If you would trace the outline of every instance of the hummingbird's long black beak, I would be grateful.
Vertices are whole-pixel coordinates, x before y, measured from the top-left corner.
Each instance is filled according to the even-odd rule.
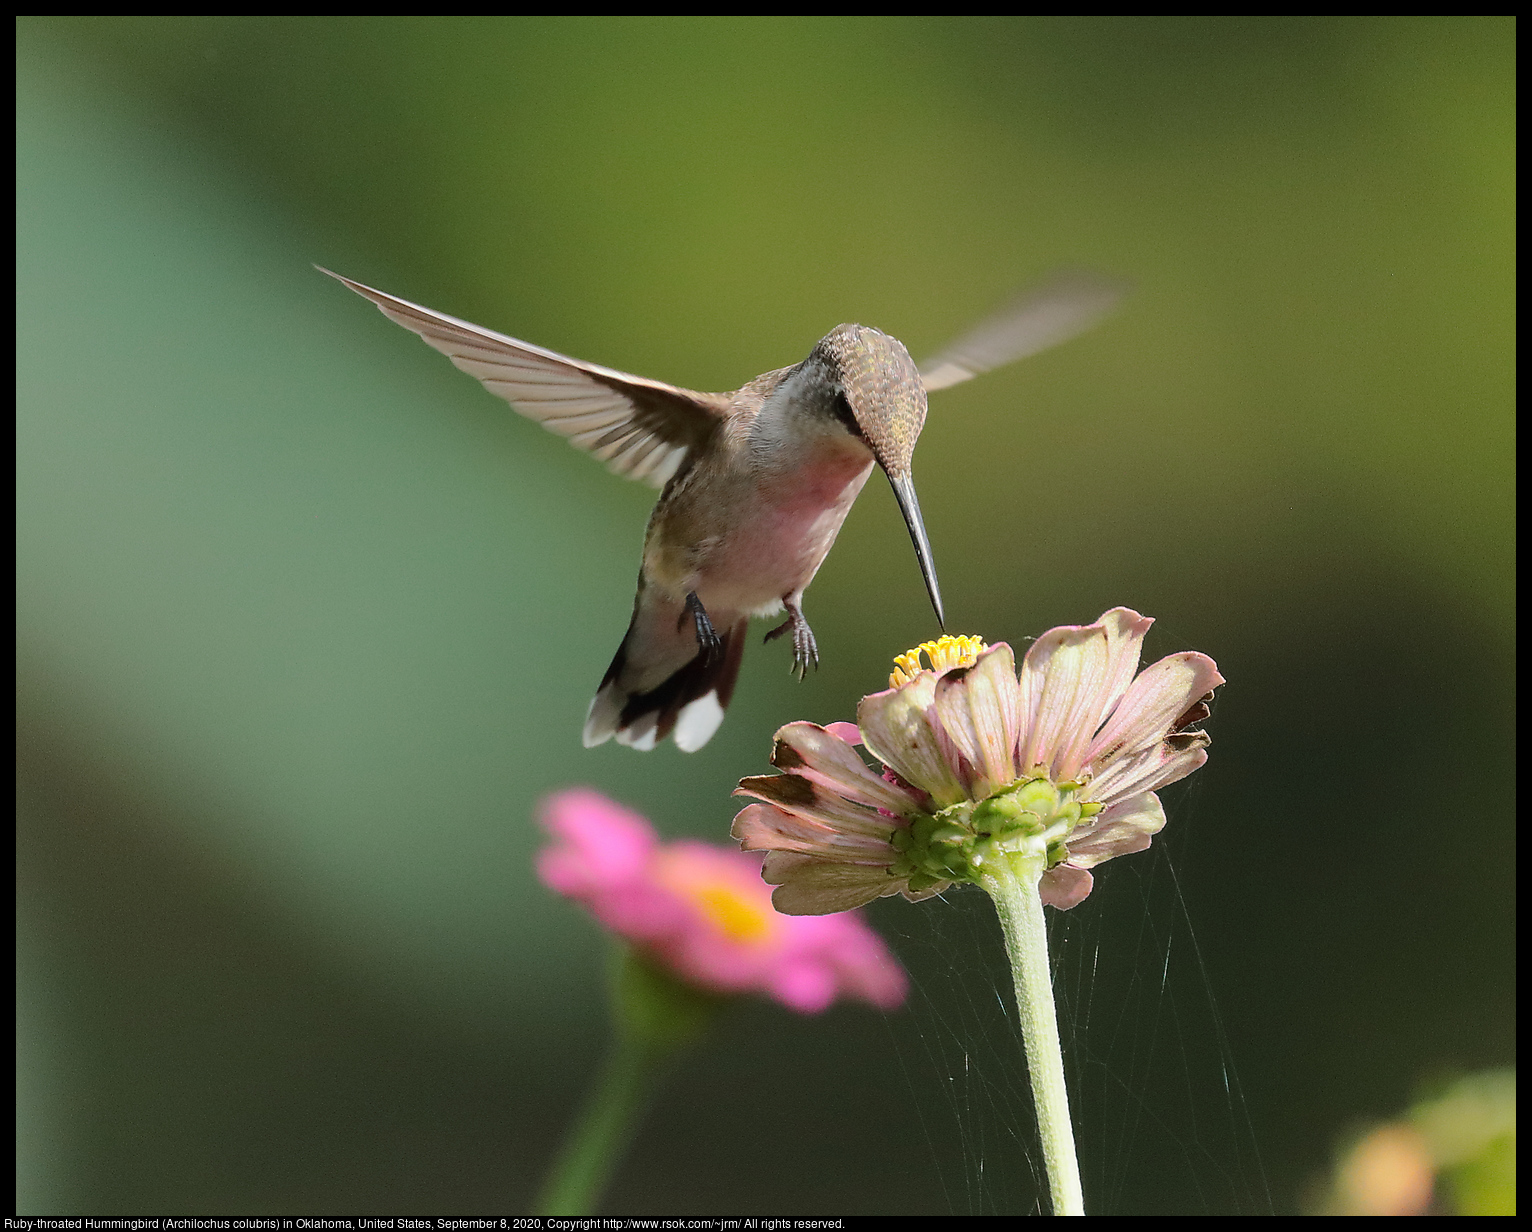
[[[911,536],[928,593],[940,626],[945,633],[944,612],[931,551],[912,479],[908,474],[897,476],[888,474],[889,480]]]

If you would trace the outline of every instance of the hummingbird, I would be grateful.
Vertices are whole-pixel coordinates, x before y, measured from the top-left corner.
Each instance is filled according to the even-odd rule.
[[[1121,298],[1123,285],[1096,275],[1065,271],[1013,299],[924,364],[916,365],[898,338],[858,323],[837,325],[797,364],[764,373],[731,393],[698,392],[583,361],[429,309],[316,266],[377,306],[517,410],[600,460],[613,472],[663,489],[647,525],[631,623],[588,710],[582,741],[589,748],[611,740],[646,751],[669,736],[687,753],[705,746],[721,723],[737,680],[749,618],[787,615],[764,639],[791,636],[794,670],[801,679],[820,660],[816,640],[802,610],[803,597],[875,464],[887,477],[906,525],[939,627],[946,628],[937,576],[912,476],[912,452],[926,420],[928,395],[1067,339],[1089,327]]]

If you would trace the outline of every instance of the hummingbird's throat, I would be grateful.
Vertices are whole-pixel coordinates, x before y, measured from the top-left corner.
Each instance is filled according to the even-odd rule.
[[[988,645],[976,636],[956,635],[943,635],[934,641],[923,642],[913,649],[894,658],[895,668],[889,679],[890,687],[897,688],[909,683],[926,670],[942,672],[956,668],[972,666],[982,652],[988,649]],[[924,666],[921,661],[923,651],[930,667]]]
[[[1054,782],[1041,776],[1021,779],[980,801],[963,801],[931,814],[916,814],[909,826],[895,829],[889,839],[898,856],[890,867],[891,875],[909,878],[909,889],[918,891],[943,882],[972,882],[1004,861],[1016,875],[1038,874],[1063,862],[1068,857],[1067,838],[1079,825],[1102,812],[1102,803],[1079,799],[1087,784],[1079,781]]]

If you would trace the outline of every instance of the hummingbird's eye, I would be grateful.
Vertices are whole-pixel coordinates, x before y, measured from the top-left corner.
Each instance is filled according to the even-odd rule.
[[[832,414],[853,437],[866,442],[866,438],[843,392],[837,392],[832,401],[830,409]]]

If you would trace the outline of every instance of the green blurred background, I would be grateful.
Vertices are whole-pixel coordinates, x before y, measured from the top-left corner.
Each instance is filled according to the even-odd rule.
[[[523,1209],[602,1045],[601,937],[532,878],[533,803],[550,788],[588,782],[648,813],[665,833],[725,838],[736,778],[763,770],[774,725],[848,717],[898,652],[935,632],[911,550],[886,484],[870,482],[807,599],[825,665],[800,686],[783,643],[750,649],[729,721],[698,755],[579,746],[584,709],[626,625],[650,489],[623,482],[512,412],[310,263],[551,348],[695,388],[724,389],[799,358],[837,321],[872,323],[928,354],[1019,285],[1065,263],[1130,278],[1137,289],[1116,316],[1080,340],[935,397],[915,468],[953,629],[1015,642],[1123,603],[1158,618],[1147,652],[1207,651],[1225,672],[1209,767],[1167,797],[1172,823],[1150,854],[1106,868],[1089,903],[1054,922],[1090,1209],[1098,1213],[1289,1213],[1348,1125],[1396,1112],[1431,1077],[1513,1060],[1512,880],[1514,27],[1511,19],[23,19],[18,26],[19,741],[18,1208],[29,1213],[514,1212]],[[888,1018],[855,1006],[806,1020],[764,1003],[742,1006],[658,1103],[605,1205],[613,1213],[1022,1212],[1040,1210],[1023,1082],[997,1005],[999,938],[982,902],[957,894],[950,905],[880,902],[872,917],[916,975],[911,1009]]]

